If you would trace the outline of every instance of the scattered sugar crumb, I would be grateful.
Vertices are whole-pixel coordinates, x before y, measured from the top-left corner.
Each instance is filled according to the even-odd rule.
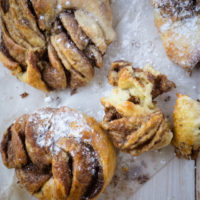
[[[44,99],[45,103],[49,103],[53,101],[52,97],[49,96]]]

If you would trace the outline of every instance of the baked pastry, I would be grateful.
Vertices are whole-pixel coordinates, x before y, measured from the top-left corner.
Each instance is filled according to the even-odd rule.
[[[167,79],[167,77],[148,65],[144,69],[134,68],[131,63],[124,61],[116,61],[111,66],[108,77],[109,83],[115,87],[109,97],[101,99],[101,102],[105,109],[105,116],[102,122],[103,128],[107,131],[109,136],[116,147],[122,151],[129,153],[135,156],[147,151],[152,150],[159,149],[170,144],[172,137],[171,128],[169,122],[159,108],[158,108],[154,99],[161,94],[170,90],[175,87],[175,84]]]
[[[112,27],[112,15],[109,0],[22,0],[18,1],[12,0],[2,0],[0,4],[1,21],[0,24],[2,32],[0,51],[0,59],[5,66],[12,71],[13,75],[34,87],[43,91],[63,89],[69,87],[74,89],[87,84],[93,78],[95,66],[100,68],[102,65],[102,57],[105,53],[108,46],[115,38],[115,33]]]
[[[187,159],[196,159],[199,151],[200,149],[200,103],[197,101],[193,100],[193,99],[186,95],[177,94],[177,99],[175,107],[173,112],[174,124],[174,137],[172,141],[172,143],[175,147],[175,151],[178,157],[184,156]]]
[[[200,0],[151,0],[155,11],[155,24],[158,29],[163,42],[166,53],[169,58],[176,64],[188,71],[190,71],[197,65],[200,60],[200,25],[199,27],[200,19]]]
[[[116,155],[114,147],[102,130],[99,125],[94,119],[67,107],[62,107],[58,109],[48,108],[42,109],[32,114],[20,117],[8,128],[3,137],[1,145],[1,154],[4,165],[9,168],[15,168],[17,177],[20,183],[33,195],[37,198],[43,200],[65,200],[96,199],[106,187],[112,179],[115,170],[116,162]]]

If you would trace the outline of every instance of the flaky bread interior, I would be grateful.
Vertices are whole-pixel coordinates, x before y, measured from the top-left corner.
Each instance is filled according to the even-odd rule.
[[[112,64],[108,77],[111,85],[115,86],[109,97],[102,98],[101,102],[105,109],[105,116],[102,122],[102,126],[108,133],[115,146],[123,151],[134,155],[138,155],[149,150],[158,149],[168,145],[171,142],[172,136],[171,128],[168,121],[156,104],[154,100],[159,95],[172,89],[176,85],[167,79],[165,75],[163,75],[152,67],[148,65],[142,69],[134,68],[131,63],[124,61],[117,61]]]

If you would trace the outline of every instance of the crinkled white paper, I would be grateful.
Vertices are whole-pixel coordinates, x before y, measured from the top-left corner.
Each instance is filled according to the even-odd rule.
[[[183,94],[187,94],[196,99],[200,97],[200,90],[198,87],[200,84],[200,71],[195,69],[191,77],[179,67],[171,63],[166,55],[159,35],[154,25],[154,21],[153,10],[150,4],[150,0],[114,0],[112,4],[114,19],[114,24],[118,35],[116,40],[110,47],[104,59],[104,66],[102,70],[97,69],[95,77],[91,83],[86,87],[79,89],[77,93],[71,96],[70,91],[54,92],[46,94],[30,87],[14,78],[7,69],[1,66],[0,69],[0,138],[2,137],[3,133],[10,124],[19,116],[25,113],[30,113],[39,108],[47,106],[56,107],[66,105],[84,112],[100,121],[102,120],[104,112],[99,100],[102,97],[108,95],[112,88],[108,83],[107,78],[108,69],[112,61],[124,59],[133,62],[134,67],[142,67],[148,63],[152,64],[156,68],[168,76],[168,78],[176,83],[177,87],[174,91],[163,95],[157,99],[161,108],[167,116],[171,117],[176,98],[176,93],[179,92]],[[120,153],[118,159],[118,165],[115,177],[110,185],[100,199],[113,200],[113,199],[122,200],[129,200],[140,187],[167,164],[174,156],[172,146],[159,151],[146,153],[138,157],[133,157],[126,154]],[[14,170],[7,170],[0,159],[0,200],[31,200],[30,195],[19,186],[14,175]],[[23,99],[19,95],[26,92],[30,95]],[[170,100],[166,102],[166,97]]]

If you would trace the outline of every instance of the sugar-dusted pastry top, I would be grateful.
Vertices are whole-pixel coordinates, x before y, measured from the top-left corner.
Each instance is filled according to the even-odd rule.
[[[200,13],[200,1],[198,0],[152,0],[152,2],[155,8],[157,8],[161,9],[160,12],[162,16],[167,17],[171,17],[174,21],[177,20],[178,20],[193,16],[193,15],[198,14]]]
[[[174,123],[174,137],[172,143],[175,147],[177,156],[179,157],[183,156],[187,159],[196,159],[199,151],[200,149],[200,104],[199,102],[194,100],[188,96],[179,94],[176,96],[178,97],[176,103],[173,113]]]
[[[190,71],[197,65],[200,60],[200,16],[200,1],[198,0],[152,0],[152,4],[154,8],[155,12],[155,24],[161,36],[166,53],[171,60],[176,64],[184,68],[185,70]]]
[[[175,87],[175,84],[167,79],[167,77],[148,65],[142,69],[134,68],[131,63],[124,61],[115,61],[112,65],[108,75],[109,83],[115,87],[109,97],[105,97],[100,100],[105,109],[105,115],[102,124],[103,128],[107,131],[111,139],[116,147],[123,151],[133,155],[137,155],[150,150],[159,149],[167,145],[171,142],[172,136],[171,128],[168,121],[159,108],[158,108],[154,99],[161,94],[170,90]]]
[[[112,27],[112,14],[109,0],[22,0],[18,1],[10,0],[2,0],[0,6],[1,19],[0,24],[2,33],[0,49],[0,60],[16,77],[36,88],[44,91],[53,90],[59,90],[69,87],[74,89],[87,84],[93,78],[94,72],[94,67],[102,67],[102,57],[105,53],[108,46],[115,38],[115,33]]]
[[[65,199],[70,200],[96,199],[106,187],[112,179],[115,170],[116,162],[116,157],[115,150],[113,146],[106,135],[102,130],[97,122],[92,118],[87,116],[82,113],[67,107],[62,107],[58,109],[48,108],[42,109],[32,114],[20,117],[8,128],[3,137],[1,144],[1,154],[4,165],[9,168],[15,168],[17,178],[22,185],[33,195],[37,198],[42,200],[46,199],[51,200]]]

